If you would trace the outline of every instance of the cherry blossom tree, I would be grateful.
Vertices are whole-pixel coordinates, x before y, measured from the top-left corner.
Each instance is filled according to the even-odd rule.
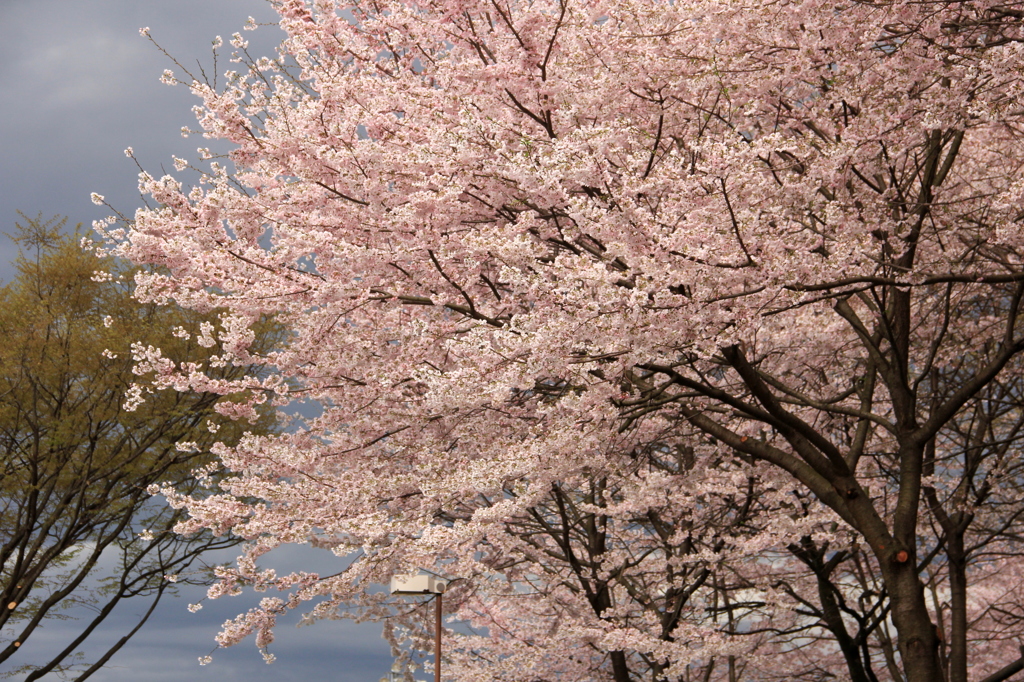
[[[222,88],[176,73],[204,102],[196,111],[204,137],[231,142],[230,165],[213,159],[196,187],[142,173],[140,187],[158,203],[126,224],[100,223],[107,250],[157,268],[137,278],[137,296],[227,313],[205,339],[220,348],[217,363],[267,362],[273,375],[215,382],[204,365],[174,365],[153,348],[139,353],[140,370],[157,373],[152,386],[244,396],[223,411],[243,420],[260,404],[309,399],[324,409],[293,434],[248,438],[218,454],[234,477],[202,497],[168,497],[191,512],[190,528],[229,529],[253,542],[213,594],[274,587],[288,591],[225,627],[223,645],[255,632],[264,647],[282,610],[318,600],[309,617],[328,617],[351,601],[385,613],[383,597],[362,592],[396,571],[420,565],[455,579],[451,607],[463,618],[486,618],[491,645],[468,641],[455,669],[459,679],[578,679],[598,670],[612,679],[751,676],[771,668],[745,633],[757,628],[774,651],[821,645],[807,656],[836,676],[925,680],[1007,679],[1018,665],[1020,565],[1019,435],[1021,415],[1024,147],[1021,143],[1024,11],[1004,1],[576,2],[572,1],[275,2],[287,37],[277,58],[250,58],[241,34],[232,40],[238,66]],[[337,575],[278,575],[258,568],[259,555],[292,542],[315,542],[351,560]],[[286,349],[256,359],[249,328],[271,314],[292,334]],[[643,549],[672,569],[664,578],[618,578],[651,565],[626,558]],[[720,519],[722,544],[704,536],[691,561],[684,530]],[[769,522],[740,527],[751,479]],[[556,631],[605,655],[602,663],[584,662]],[[663,638],[666,601],[685,592],[689,598]],[[662,460],[691,447],[700,476]],[[536,580],[535,600],[510,599]],[[516,574],[515,557],[532,553],[531,566]],[[607,542],[585,528],[608,523]],[[966,645],[986,632],[975,656]]]

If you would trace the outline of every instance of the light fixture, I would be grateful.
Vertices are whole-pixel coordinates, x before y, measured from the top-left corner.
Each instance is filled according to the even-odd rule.
[[[391,577],[390,594],[406,596],[435,595],[436,602],[434,656],[434,682],[441,682],[441,644],[442,622],[442,596],[447,586],[447,582],[433,575],[417,574],[402,574]]]

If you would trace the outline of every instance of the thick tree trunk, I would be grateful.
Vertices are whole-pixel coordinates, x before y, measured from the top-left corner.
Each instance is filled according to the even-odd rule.
[[[939,643],[936,628],[927,609],[923,586],[916,572],[913,557],[903,562],[893,562],[890,558],[888,566],[882,566],[883,579],[890,597],[892,619],[898,634],[897,644],[907,682],[943,682],[945,678],[939,656]]]
[[[916,568],[916,539],[915,529],[917,517],[915,500],[897,511],[892,534],[888,530],[864,492],[852,481],[836,480],[837,489],[850,490],[847,508],[854,522],[854,527],[869,544],[878,562],[891,605],[891,617],[897,632],[897,645],[907,682],[946,682],[940,659],[938,634],[927,607],[924,589]]]
[[[949,682],[968,682],[967,668],[967,592],[966,561],[962,534],[959,529],[947,538],[947,551],[950,586],[950,612],[951,620],[949,648]]]
[[[623,651],[612,651],[610,654],[613,672],[613,679],[617,682],[630,682],[630,676],[625,654]]]
[[[850,491],[847,495],[847,507],[856,529],[869,544],[878,562],[885,587],[891,603],[891,617],[897,633],[897,646],[907,682],[945,682],[944,669],[940,661],[938,632],[927,607],[924,588],[916,567],[916,527],[918,516],[920,481],[918,452],[909,447],[901,449],[901,464],[911,480],[904,482],[892,524],[892,531],[888,530],[870,500],[854,481],[836,480],[837,489]]]

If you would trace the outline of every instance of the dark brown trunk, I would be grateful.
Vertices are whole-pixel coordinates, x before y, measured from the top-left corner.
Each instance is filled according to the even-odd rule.
[[[894,532],[891,536],[875,514],[874,509],[866,495],[859,493],[847,503],[855,519],[859,524],[855,527],[868,542],[879,564],[884,584],[890,600],[892,620],[897,632],[897,644],[907,682],[944,682],[945,678],[940,660],[938,635],[927,607],[923,585],[917,572],[915,555],[916,535],[912,524],[917,524],[917,500],[901,491],[901,507],[897,509],[894,521]],[[909,482],[905,486],[919,488],[920,477]],[[903,461],[914,467],[913,458],[904,456]]]
[[[610,654],[613,672],[613,679],[617,682],[629,682],[630,678],[625,653],[622,651],[612,651]]]
[[[918,576],[912,556],[901,563],[888,558],[889,565],[882,568],[883,575],[890,598],[892,619],[898,633],[897,644],[907,682],[943,682],[945,678],[939,657],[939,644],[935,626],[932,622],[927,608],[923,586]]]
[[[967,642],[967,592],[966,561],[962,535],[958,529],[947,538],[947,551],[950,586],[950,612],[951,622],[949,643],[949,682],[968,682]]]

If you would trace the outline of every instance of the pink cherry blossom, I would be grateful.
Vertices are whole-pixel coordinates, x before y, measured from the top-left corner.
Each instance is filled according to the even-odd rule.
[[[169,499],[192,513],[182,531],[206,527],[253,540],[210,596],[276,588],[286,593],[224,625],[223,646],[253,634],[265,650],[278,615],[302,607],[313,621],[358,605],[361,617],[385,619],[394,645],[425,648],[431,633],[419,610],[365,588],[420,566],[452,580],[445,605],[479,634],[447,634],[445,676],[453,680],[738,679],[981,679],[1016,661],[1022,632],[1020,543],[1024,263],[1022,101],[1024,15],[1006,2],[727,2],[383,0],[372,5],[277,1],[286,38],[275,60],[240,56],[224,87],[192,83],[202,135],[233,144],[232,169],[212,161],[196,187],[143,173],[139,186],[156,208],[139,210],[125,238],[101,223],[109,251],[152,267],[136,281],[140,298],[223,312],[219,328],[191,330],[226,363],[254,363],[251,327],[270,318],[283,329],[281,348],[261,359],[268,372],[230,382],[209,380],[202,366],[181,367],[152,347],[135,350],[147,389],[213,391],[233,398],[223,412],[244,420],[257,404],[305,400],[323,409],[284,435],[250,438],[217,454],[235,476],[203,496]],[[327,547],[344,567],[331,576],[278,576],[258,567],[261,554],[292,543]]]

